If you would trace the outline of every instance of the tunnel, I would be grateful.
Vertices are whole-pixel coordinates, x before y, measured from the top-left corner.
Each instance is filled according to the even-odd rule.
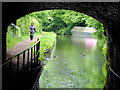
[[[110,89],[110,88],[114,89],[115,88],[119,88],[120,82],[120,78],[117,76],[120,76],[120,39],[120,2],[3,2],[2,5],[2,63],[4,63],[6,59],[6,36],[7,28],[11,23],[15,23],[17,19],[18,19],[21,17],[26,15],[27,14],[37,11],[47,10],[58,9],[74,10],[75,11],[86,14],[96,19],[102,23],[103,23],[104,26],[106,31],[107,43],[107,54],[108,60],[110,63],[110,69],[112,71],[109,71],[107,77],[106,81],[107,81],[106,89]]]

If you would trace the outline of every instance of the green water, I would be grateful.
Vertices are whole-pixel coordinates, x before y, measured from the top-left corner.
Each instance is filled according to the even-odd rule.
[[[83,35],[75,36],[69,36],[71,35],[63,36],[59,35],[58,37],[57,35],[57,41],[56,46],[54,49],[50,60],[48,60],[46,66],[44,66],[44,69],[41,76],[39,80],[40,86],[40,88],[103,88],[104,86],[104,81],[105,81],[103,77],[102,66],[105,62],[105,59],[101,52],[101,47],[99,46],[97,46],[97,40],[90,37],[84,37]],[[82,52],[85,55],[81,55]]]

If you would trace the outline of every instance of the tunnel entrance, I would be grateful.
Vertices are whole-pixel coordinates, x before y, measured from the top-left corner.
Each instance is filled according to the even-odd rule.
[[[107,32],[107,53],[108,59],[110,63],[110,65],[112,69],[118,75],[120,75],[120,71],[119,73],[120,67],[119,68],[120,62],[120,56],[119,58],[120,52],[119,50],[120,46],[120,42],[119,37],[120,39],[119,31],[120,25],[119,27],[120,19],[120,9],[119,7],[120,3],[89,3],[73,2],[75,3],[65,2],[67,3],[61,2],[62,3],[55,2],[47,3],[49,2],[43,3],[38,2],[40,3],[35,2],[37,3],[2,3],[3,10],[2,17],[3,15],[2,26],[3,24],[2,33],[2,62],[3,64],[6,58],[5,56],[6,54],[6,38],[7,26],[12,22],[13,22],[20,17],[25,15],[31,12],[49,9],[63,9],[74,10],[80,12],[82,12],[93,17],[103,23],[105,28],[106,28]],[[120,80],[116,77],[114,73],[110,71],[108,74],[107,83],[107,88],[119,88],[120,82]],[[26,10],[23,10],[24,9]],[[8,15],[10,16],[7,16]]]

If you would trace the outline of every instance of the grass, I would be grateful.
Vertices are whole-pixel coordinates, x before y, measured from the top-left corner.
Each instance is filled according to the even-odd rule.
[[[53,46],[54,41],[56,41],[56,34],[53,32],[42,32],[42,34],[40,33],[35,33],[34,36],[40,36],[41,34],[40,41],[40,56],[39,58],[42,62],[45,58],[44,57],[44,50],[49,49]],[[25,35],[21,35],[21,37],[15,37],[10,33],[10,29],[8,27],[7,38],[7,48],[12,48],[13,47],[20,42],[21,42],[26,39],[30,38],[28,33],[28,36],[27,34]],[[37,39],[35,42],[31,43],[31,46],[35,44],[37,41]]]
[[[56,34],[53,32],[42,32],[42,34],[40,38],[40,53],[39,57],[40,55],[39,60],[44,61],[45,60],[44,56],[44,52],[47,48],[48,49],[52,48],[54,41],[56,42]],[[32,41],[31,46],[35,44],[37,41],[33,42]],[[37,37],[37,34],[36,35]],[[33,53],[34,53],[34,52],[33,51]]]
[[[45,60],[44,55],[44,50],[52,48],[54,41],[56,42],[56,34],[52,32],[43,32],[43,34],[41,38],[40,39],[40,55],[39,59],[42,61]]]
[[[15,45],[24,40],[29,38],[28,34],[27,36],[18,37],[14,37],[11,33],[7,32],[7,48],[11,48],[15,46]]]
[[[7,48],[12,48],[13,47],[20,42],[26,39],[29,39],[30,38],[30,34],[27,34],[21,33],[21,36],[19,37],[15,37],[11,34],[12,30],[11,31],[11,26],[8,26],[8,30],[6,39],[7,41]],[[35,33],[34,36],[38,36],[42,35],[42,33]]]

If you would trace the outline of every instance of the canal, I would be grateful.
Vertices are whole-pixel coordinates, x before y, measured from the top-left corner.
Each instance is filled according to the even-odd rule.
[[[104,56],[102,54],[101,47],[98,43],[97,39],[95,39],[92,37],[86,34],[89,34],[87,33],[83,34],[75,35],[58,35],[57,38],[56,46],[54,48],[51,57],[51,59],[47,61],[46,66],[45,64],[44,69],[41,76],[39,80],[40,86],[40,88],[103,88],[104,86],[104,81],[105,83],[104,76],[102,71],[102,67],[106,60]]]

